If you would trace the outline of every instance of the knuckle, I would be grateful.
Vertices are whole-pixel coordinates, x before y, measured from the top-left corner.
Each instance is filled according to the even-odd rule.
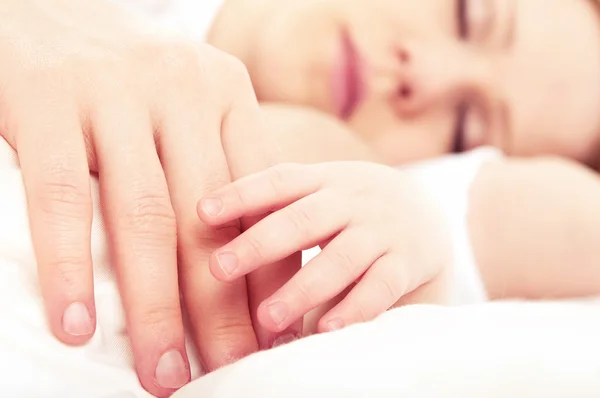
[[[223,95],[224,105],[231,110],[240,106],[244,108],[256,110],[257,101],[254,89],[249,72],[243,62],[236,58],[228,54],[223,53],[217,56],[218,61],[211,64],[210,76],[219,76],[219,79],[212,80]]]
[[[147,307],[141,313],[138,320],[140,326],[149,327],[165,324],[170,325],[182,322],[181,321],[181,312],[179,306],[175,305],[154,304]]]
[[[159,46],[154,48],[150,47],[150,52],[158,62],[157,66],[166,72],[168,76],[178,79],[181,79],[182,75],[190,76],[190,74],[196,74],[199,70],[201,64],[199,61],[199,54],[197,50],[192,44],[185,42],[178,42],[180,43]]]
[[[390,307],[396,302],[399,297],[399,292],[398,283],[390,279],[383,277],[378,277],[374,282],[374,290],[380,295],[384,302],[388,304],[388,307]]]
[[[80,180],[78,173],[72,170],[59,165],[53,165],[45,168],[45,173],[47,177],[36,191],[35,199],[39,204],[41,210],[48,214],[67,216],[78,216],[84,211],[91,206],[91,197],[86,183]]]
[[[221,72],[225,74],[226,81],[233,87],[238,87],[251,88],[252,86],[249,73],[243,62],[237,58],[231,55],[222,52],[217,58],[219,59],[218,65]]]
[[[160,235],[161,237],[174,236],[176,228],[176,220],[175,215],[170,203],[169,199],[165,196],[154,194],[143,194],[133,201],[125,215],[125,219],[126,227],[138,234],[147,235]]]
[[[355,276],[357,267],[356,262],[354,258],[343,251],[336,250],[328,254],[327,260],[331,263],[335,270],[339,275],[340,280],[353,280]]]
[[[210,365],[218,367],[236,361],[245,357],[255,351],[255,332],[249,319],[245,317],[235,316],[231,314],[222,315],[211,324],[210,328],[200,325],[194,325],[198,334],[197,341],[201,351],[204,351],[204,359],[208,360]]]
[[[266,172],[266,179],[274,195],[279,195],[285,190],[286,182],[286,166],[282,165],[278,165],[268,169]]]
[[[77,212],[89,205],[90,200],[84,191],[77,185],[64,181],[49,181],[44,184],[38,197],[41,207],[46,213],[67,215],[65,210],[69,208]]]
[[[173,91],[179,91],[183,89],[197,91],[205,87],[207,73],[206,62],[202,62],[203,58],[195,45],[191,42],[184,40],[169,40],[165,41],[154,41],[142,43],[135,47],[134,54],[136,65],[144,65],[133,70],[137,75],[133,77],[142,79],[142,83],[152,85],[164,95]]]
[[[241,187],[233,183],[233,187],[232,192],[233,193],[232,197],[236,199],[233,200],[237,200],[239,206],[242,208],[246,209],[252,202],[251,198],[249,198],[249,190],[244,187]]]
[[[76,56],[70,59],[68,67],[64,69],[61,76],[69,76],[58,81],[65,82],[73,85],[73,90],[90,99],[94,100],[108,96],[113,100],[116,93],[120,94],[128,88],[124,83],[131,82],[135,74],[129,64],[125,62],[123,56],[115,53],[104,53],[97,57],[83,56]]]
[[[255,188],[255,184],[250,185],[245,182],[239,181],[231,184],[224,195],[224,197],[233,201],[235,206],[244,209],[246,209],[253,204],[253,196],[256,192]]]
[[[295,181],[296,176],[300,175],[299,169],[303,166],[295,163],[281,163],[276,165],[269,168],[266,173],[267,178],[270,184],[276,193],[283,191],[288,185],[288,181]]]
[[[352,305],[353,311],[355,313],[356,319],[360,322],[364,322],[368,321],[372,319],[372,317],[369,310],[366,308],[364,303],[358,300],[355,300]]]
[[[312,308],[316,307],[319,303],[317,303],[313,289],[312,290],[311,285],[301,280],[293,280],[293,290],[295,293],[296,298],[300,303],[302,308]]]
[[[254,333],[252,328],[251,323],[247,322],[245,318],[235,317],[231,315],[221,315],[215,323],[212,331],[216,339],[223,341],[228,341],[235,336],[250,335]]]
[[[37,94],[49,85],[58,88],[63,83],[67,83],[63,80],[57,83],[57,77],[64,76],[65,72],[72,72],[71,64],[73,60],[79,57],[73,54],[67,55],[58,49],[51,57],[19,57],[19,72],[14,81],[8,82],[8,86],[14,89],[19,88],[23,89],[22,83],[28,83],[35,87]],[[6,59],[6,62],[14,61]]]
[[[315,177],[310,166],[294,163],[281,163],[267,169],[263,175],[268,185],[265,189],[270,189],[273,195],[279,196],[283,196],[296,189],[298,185],[305,186],[310,185],[314,185]]]
[[[255,260],[260,262],[266,258],[267,249],[263,241],[256,236],[252,234],[243,235],[244,242],[241,244],[248,248]]]
[[[296,204],[292,204],[286,208],[285,212],[287,220],[292,226],[294,230],[298,236],[303,237],[310,235],[310,228],[313,223],[313,218],[309,212],[302,206]]]

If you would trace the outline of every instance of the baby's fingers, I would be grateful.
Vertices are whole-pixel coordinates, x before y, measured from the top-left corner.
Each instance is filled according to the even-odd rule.
[[[318,332],[326,332],[340,329],[351,324],[369,321],[375,318],[389,309],[402,297],[410,292],[411,278],[405,259],[397,254],[386,254],[378,259],[363,276],[360,281],[341,302],[320,319],[318,327]]]
[[[347,287],[356,281],[382,253],[384,248],[376,239],[372,240],[359,230],[355,229],[347,229],[334,239],[284,286],[272,296],[261,304],[258,310],[258,319],[265,328],[274,331],[283,330],[292,322],[322,304],[335,297]]]
[[[283,207],[305,196],[312,194],[319,189],[321,180],[318,174],[314,172],[312,166],[291,164],[281,164],[270,168],[265,171],[242,178],[224,187],[201,199],[198,205],[198,214],[201,220],[209,225],[220,225],[242,217],[260,215],[267,213],[271,210]]]
[[[320,191],[296,202],[264,218],[232,241],[215,252],[210,259],[210,269],[215,277],[224,281],[230,281],[245,275],[264,265],[268,265],[285,258],[299,251],[315,246],[340,231],[346,224],[348,220],[347,209],[337,204],[336,196],[327,191]]]

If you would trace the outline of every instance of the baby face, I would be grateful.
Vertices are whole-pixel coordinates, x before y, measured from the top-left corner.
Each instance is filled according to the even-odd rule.
[[[514,155],[556,154],[587,162],[598,156],[596,144],[600,134],[600,24],[597,10],[590,0],[229,0],[211,35],[213,43],[241,58],[248,67],[260,100],[292,103],[316,108],[341,118],[393,164],[493,144]]]

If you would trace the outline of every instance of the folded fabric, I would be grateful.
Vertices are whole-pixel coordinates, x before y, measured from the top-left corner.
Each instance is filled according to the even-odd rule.
[[[273,350],[257,354],[196,381],[175,394],[173,398],[230,398],[234,397],[289,398],[399,398],[508,398],[595,398],[600,397],[600,346],[598,336],[600,332],[599,301],[567,303],[530,303],[508,302],[455,307],[411,306],[390,311],[371,323],[353,326],[335,333],[313,336]]]

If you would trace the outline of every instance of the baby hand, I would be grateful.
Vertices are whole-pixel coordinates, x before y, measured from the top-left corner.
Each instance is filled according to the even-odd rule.
[[[401,171],[380,164],[361,162],[336,162],[313,165],[283,164],[239,180],[214,192],[200,201],[198,211],[200,218],[209,225],[218,226],[242,217],[272,213],[213,254],[210,261],[211,273],[221,281],[233,281],[262,266],[275,262],[301,250],[320,245],[323,250],[281,288],[259,305],[257,317],[260,323],[269,330],[280,331],[305,314],[353,286],[345,298],[321,318],[318,325],[318,331],[335,330],[353,323],[371,320],[394,305],[399,299],[436,277],[451,258],[447,249],[449,241],[440,216],[418,184]]]

